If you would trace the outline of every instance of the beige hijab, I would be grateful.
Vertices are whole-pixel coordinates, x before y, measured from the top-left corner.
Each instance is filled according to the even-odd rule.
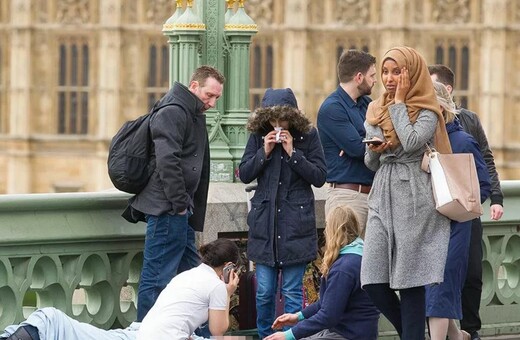
[[[452,153],[444,121],[429,72],[425,61],[419,53],[410,47],[395,47],[386,52],[383,58],[382,64],[388,59],[394,60],[400,68],[405,67],[408,69],[410,78],[410,87],[405,99],[409,117],[411,122],[415,123],[419,114],[422,109],[426,109],[436,113],[438,118],[438,122],[435,133],[434,140],[434,147],[441,153]],[[395,131],[389,114],[388,107],[394,103],[394,96],[385,91],[380,97],[369,104],[367,111],[366,120],[370,125],[379,126],[383,131],[384,136],[386,140],[392,142],[394,148],[401,144]]]

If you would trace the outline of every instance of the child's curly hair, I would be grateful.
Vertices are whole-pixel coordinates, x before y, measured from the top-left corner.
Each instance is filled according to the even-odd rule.
[[[299,109],[289,106],[271,106],[269,107],[265,107],[257,108],[250,116],[247,123],[247,130],[251,132],[266,132],[273,129],[269,122],[271,120],[275,120],[288,121],[290,129],[294,129],[303,133],[309,132],[312,126],[308,118]]]

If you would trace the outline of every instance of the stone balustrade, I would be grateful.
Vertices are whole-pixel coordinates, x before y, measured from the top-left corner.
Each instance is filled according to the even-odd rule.
[[[0,196],[0,308],[0,328],[21,321],[37,307],[54,306],[79,320],[104,328],[127,326],[136,318],[136,294],[142,258],[145,224],[129,224],[120,216],[129,195],[120,192],[109,191],[94,193],[11,195]],[[488,203],[484,204],[484,254],[483,261],[484,283],[481,311],[484,335],[509,334],[520,334],[520,181],[504,181],[502,185],[505,195],[505,216],[499,221],[490,221]],[[243,238],[247,235],[246,217],[247,211],[245,188],[243,184],[223,183],[211,183],[205,233],[199,235],[199,242],[208,242],[220,237]],[[323,205],[327,188],[315,189],[318,226],[323,227]],[[380,339],[397,339],[388,322],[382,318],[380,325]]]

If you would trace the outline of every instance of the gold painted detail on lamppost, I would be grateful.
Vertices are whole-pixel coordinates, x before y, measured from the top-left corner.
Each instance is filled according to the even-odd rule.
[[[234,6],[234,2],[235,4],[236,0],[225,0],[227,4],[227,8],[230,9],[232,9]]]
[[[165,32],[171,31],[174,29],[174,25],[177,20],[182,14],[182,1],[184,0],[176,0],[176,9],[173,15],[163,24],[163,28],[162,31]]]
[[[233,16],[231,16],[224,26],[225,31],[247,31],[254,32],[258,31],[258,27],[250,17],[246,14],[244,6],[245,0],[234,0],[237,1],[239,5],[237,10]]]
[[[256,31],[258,30],[258,26],[255,24],[226,24],[225,26],[225,30],[244,31]]]
[[[172,29],[177,30],[204,30],[206,29],[206,25],[201,23],[175,23],[172,25]]]

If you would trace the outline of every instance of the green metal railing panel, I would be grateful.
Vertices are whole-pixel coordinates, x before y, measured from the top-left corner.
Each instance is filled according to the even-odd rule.
[[[54,306],[81,321],[105,328],[117,325],[125,326],[136,319],[135,298],[141,265],[144,236],[144,224],[129,224],[120,217],[129,196],[121,193],[83,193],[79,194],[56,194],[10,195],[0,196],[0,230],[3,236],[0,240],[0,328],[23,320],[37,307]]]
[[[502,188],[505,196],[504,207],[505,214],[500,221],[491,221],[489,217],[489,210],[488,203],[484,207],[485,213],[483,217],[484,232],[483,239],[483,290],[481,303],[482,335],[493,335],[520,334],[520,181],[502,181]]]

